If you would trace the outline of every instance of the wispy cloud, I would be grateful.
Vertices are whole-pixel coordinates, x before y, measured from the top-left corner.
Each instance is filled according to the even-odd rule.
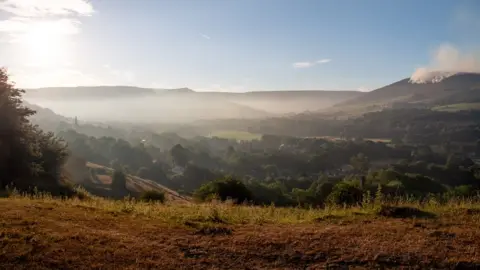
[[[320,64],[327,63],[331,62],[331,59],[320,59],[322,60],[317,60],[316,63]]]
[[[319,64],[323,64],[331,62],[331,59],[322,59],[320,60],[314,61],[310,61],[296,62],[292,64],[293,68],[297,69],[308,68],[312,67]]]
[[[200,32],[200,36],[205,39],[210,40],[211,38],[211,37],[205,34],[201,33]]]
[[[311,67],[315,65],[315,63],[311,62],[295,62],[297,63],[293,63],[293,67],[296,68],[307,68]]]
[[[77,19],[82,16],[90,16],[95,12],[90,2],[82,0],[4,0],[0,2],[0,10],[10,15],[8,19],[0,21],[0,32],[7,33],[10,37],[10,42],[22,42],[29,36],[48,33],[48,36],[67,35],[72,35],[80,32],[80,21]]]

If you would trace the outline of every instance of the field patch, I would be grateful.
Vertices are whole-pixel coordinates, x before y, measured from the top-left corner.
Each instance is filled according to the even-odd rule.
[[[480,103],[460,103],[456,104],[453,104],[441,106],[437,106],[433,108],[433,110],[440,111],[454,112],[458,111],[467,110],[480,110]]]
[[[225,130],[223,131],[216,131],[211,133],[209,137],[215,137],[229,139],[241,140],[246,141],[257,140],[261,139],[262,135],[260,134],[253,133],[242,131],[231,131]]]

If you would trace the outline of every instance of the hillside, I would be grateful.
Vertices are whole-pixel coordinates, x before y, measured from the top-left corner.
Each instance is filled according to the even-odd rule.
[[[363,95],[336,105],[336,107],[359,107],[371,105],[391,105],[398,102],[407,103],[419,103],[429,105],[442,105],[469,102],[476,102],[480,101],[480,74],[474,73],[461,73],[444,79],[439,82],[421,83],[413,83],[407,78],[375,90],[367,93]]]
[[[256,119],[285,114],[325,108],[352,98],[357,97],[362,93],[353,91],[276,91],[237,93],[215,92],[196,92],[188,88],[172,89],[154,89],[119,86],[100,86],[96,87],[74,87],[31,89],[26,91],[25,98],[28,102],[48,108],[62,115],[93,121],[125,121],[142,123],[161,122],[186,122],[199,120],[240,118],[247,119]]]
[[[88,162],[86,164],[75,162],[75,160],[69,160],[65,168],[68,171],[71,181],[82,186],[88,191],[94,195],[109,198],[115,198],[119,196],[111,190],[110,185],[112,181],[111,175],[114,171],[111,168]],[[127,180],[126,183],[126,187],[134,197],[135,196],[149,190],[164,192],[168,200],[180,203],[187,203],[191,200],[187,197],[179,195],[177,192],[151,180],[145,179],[131,175],[126,175]]]
[[[90,201],[68,200],[54,200],[50,198],[35,198],[13,197],[0,199],[0,268],[7,269],[271,269],[395,269],[412,267],[426,269],[477,269],[480,265],[480,255],[476,249],[480,244],[479,211],[473,208],[463,208],[459,205],[435,206],[431,217],[387,217],[359,209],[335,210],[308,210],[265,207],[234,206],[223,204],[184,205],[169,204],[165,205],[119,201],[96,200]]]

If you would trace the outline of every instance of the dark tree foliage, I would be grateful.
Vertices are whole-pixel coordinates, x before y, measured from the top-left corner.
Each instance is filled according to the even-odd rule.
[[[333,188],[327,199],[328,202],[332,204],[340,205],[344,204],[348,205],[352,205],[357,204],[361,202],[363,197],[363,193],[358,187],[351,183],[347,182],[341,182],[336,185]]]
[[[4,188],[8,185],[12,185],[21,190],[28,191],[35,187],[40,190],[50,192],[55,195],[68,195],[73,193],[65,184],[66,180],[62,178],[62,168],[67,156],[66,148],[65,144],[51,133],[46,133],[30,123],[29,119],[35,112],[25,107],[22,102],[22,98],[23,91],[16,88],[8,80],[8,76],[5,69],[0,69],[0,188]]]
[[[126,186],[127,182],[127,179],[126,175],[123,171],[119,170],[114,170],[112,177],[111,188],[116,197],[123,197],[128,195],[128,190]]]
[[[213,198],[216,196],[223,201],[229,199],[233,200],[237,203],[241,203],[252,200],[252,194],[242,182],[236,179],[229,177],[222,179],[213,181],[203,185],[195,192],[194,197],[201,201],[205,201]]]
[[[166,201],[166,197],[164,192],[151,190],[149,191],[147,191],[141,194],[139,199],[142,201],[149,202],[158,202],[163,203]]]

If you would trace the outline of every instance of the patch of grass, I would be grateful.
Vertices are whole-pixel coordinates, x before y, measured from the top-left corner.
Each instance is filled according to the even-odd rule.
[[[432,108],[432,110],[441,111],[445,111],[452,112],[466,110],[480,110],[480,103],[459,103],[455,104],[452,104],[440,106],[436,106]]]
[[[391,141],[391,139],[387,138],[364,138],[365,141],[381,142],[386,143],[390,143]],[[319,138],[328,140],[333,141],[341,141],[346,139],[344,138],[333,136],[320,136],[314,138]]]

